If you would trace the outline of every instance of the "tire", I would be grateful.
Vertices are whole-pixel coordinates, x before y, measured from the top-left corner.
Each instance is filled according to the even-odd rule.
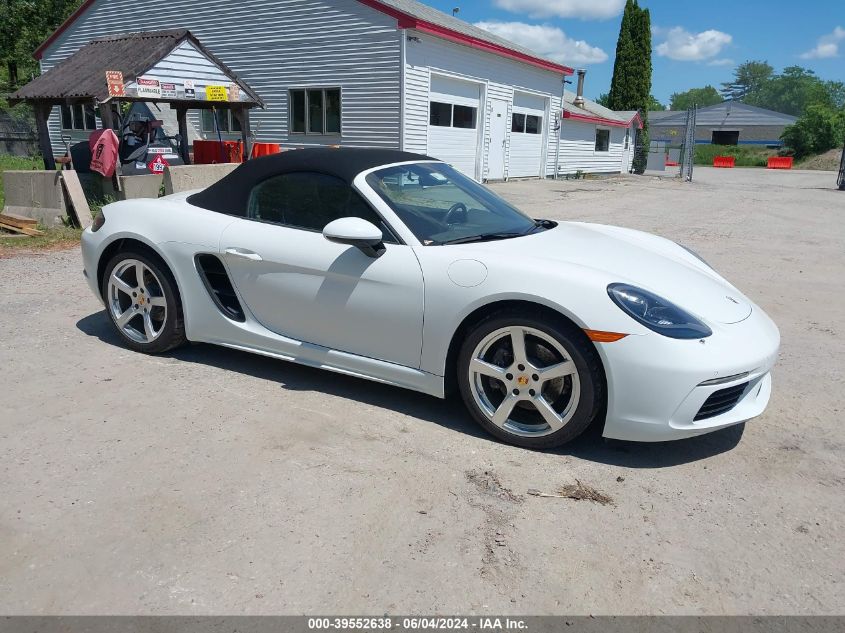
[[[467,337],[459,353],[457,371],[459,388],[465,405],[472,416],[487,432],[505,442],[525,448],[544,449],[560,446],[572,441],[587,429],[602,408],[604,395],[604,377],[600,359],[593,345],[578,328],[564,321],[538,319],[523,312],[496,313],[477,324]],[[514,354],[514,340],[522,342],[523,355]]]
[[[174,349],[186,342],[182,307],[175,280],[171,272],[158,256],[146,251],[137,249],[118,252],[106,265],[101,290],[107,313],[113,326],[126,346],[136,351],[151,354],[158,354]]]

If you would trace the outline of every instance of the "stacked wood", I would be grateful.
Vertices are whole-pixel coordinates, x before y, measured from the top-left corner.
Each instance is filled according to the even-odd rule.
[[[4,229],[11,232],[31,236],[39,236],[45,234],[37,228],[37,222],[35,219],[9,213],[0,214],[0,228]]]

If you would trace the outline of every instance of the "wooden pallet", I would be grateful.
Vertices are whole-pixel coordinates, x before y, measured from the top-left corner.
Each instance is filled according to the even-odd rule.
[[[0,228],[16,233],[31,236],[39,236],[45,234],[37,228],[37,220],[14,214],[0,214]]]

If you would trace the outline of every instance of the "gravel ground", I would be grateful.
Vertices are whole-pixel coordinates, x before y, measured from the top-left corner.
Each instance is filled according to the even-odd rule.
[[[664,235],[692,247],[769,312],[781,329],[783,343],[770,410],[749,424],[688,441],[654,445],[605,442],[593,432],[560,452],[536,453],[496,443],[475,428],[458,403],[211,346],[196,345],[159,358],[135,354],[121,347],[81,276],[79,249],[0,259],[0,363],[4,369],[0,440],[0,612],[9,614],[438,613],[601,614],[842,614],[845,610],[843,389],[845,193],[833,191],[834,173],[698,169],[695,183],[632,177],[603,181],[519,182],[495,185],[497,191],[539,216],[619,224]],[[610,504],[531,496],[528,489],[552,492],[578,480],[612,499]]]

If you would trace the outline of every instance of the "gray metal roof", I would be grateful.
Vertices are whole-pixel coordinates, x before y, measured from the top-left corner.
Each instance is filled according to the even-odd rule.
[[[662,110],[664,111],[649,111],[648,116],[649,121],[651,124],[655,124],[659,121],[661,121],[666,118],[681,113],[678,111]]]
[[[696,125],[711,127],[736,126],[785,126],[792,125],[797,121],[797,117],[734,101],[727,101],[722,103],[697,109]],[[682,126],[686,124],[687,111],[667,111],[663,112],[649,112],[649,120],[653,125],[668,126]]]
[[[595,102],[585,98],[583,108],[574,105],[576,94],[569,91],[565,91],[563,109],[568,112],[576,114],[586,114],[607,120],[628,125],[638,113],[635,111],[614,111]]]
[[[552,64],[563,65],[559,62],[547,58],[534,51],[452,16],[415,0],[376,0],[381,4],[385,5],[410,16],[485,42],[501,46],[507,49],[542,60]]]

